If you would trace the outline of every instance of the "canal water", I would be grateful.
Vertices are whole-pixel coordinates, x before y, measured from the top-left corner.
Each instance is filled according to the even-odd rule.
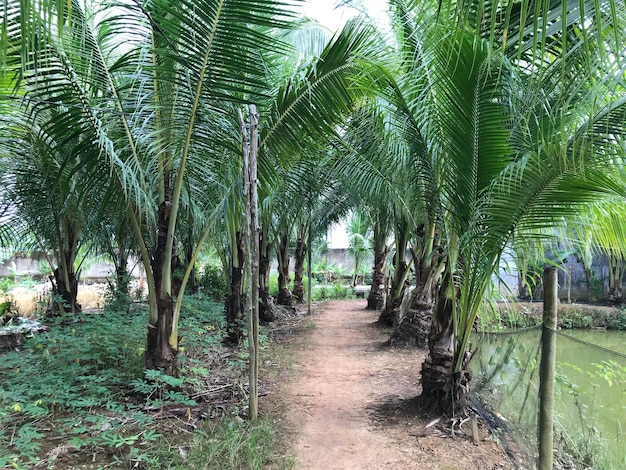
[[[562,455],[569,454],[576,468],[613,469],[626,469],[626,331],[561,330],[557,336],[557,365],[555,415],[555,445]],[[501,417],[504,424],[514,435],[532,462],[536,451],[538,376],[540,356],[540,328],[503,333],[489,334],[478,334],[473,338],[478,351],[472,363],[474,375],[474,390],[479,400]]]

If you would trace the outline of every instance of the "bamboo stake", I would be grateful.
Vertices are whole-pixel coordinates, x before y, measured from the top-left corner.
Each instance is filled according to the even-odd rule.
[[[307,300],[308,307],[307,311],[308,315],[312,315],[312,225],[311,214],[309,218],[308,231],[308,251],[307,255],[308,261],[308,280],[307,293],[308,291]]]
[[[258,416],[258,384],[259,350],[259,231],[257,182],[258,142],[258,127],[259,117],[255,105],[250,104],[248,108],[250,123],[250,135],[249,188],[249,223],[251,239],[250,261],[251,267],[250,287],[251,291],[251,305],[249,322],[250,326],[249,343],[250,366],[249,379],[249,416],[251,420],[256,420]]]
[[[238,109],[238,114],[242,139],[242,158],[244,214],[243,233],[243,242],[246,255],[244,258],[244,274],[246,282],[246,293],[247,327],[249,351],[249,416],[250,420],[255,420],[257,416],[257,399],[255,373],[256,363],[256,344],[254,338],[254,325],[253,283],[252,229],[251,190],[252,185],[251,180],[251,132],[252,124],[248,130],[242,111]]]
[[[540,370],[539,399],[539,434],[538,438],[539,454],[539,470],[552,470],[553,466],[553,417],[556,350],[556,337],[558,293],[558,287],[557,268],[547,266],[544,270],[544,305],[543,312],[542,347]]]

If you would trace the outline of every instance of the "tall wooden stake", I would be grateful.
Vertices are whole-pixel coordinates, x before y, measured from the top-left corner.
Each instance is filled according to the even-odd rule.
[[[308,294],[307,298],[308,306],[308,315],[312,315],[312,229],[311,225],[313,220],[309,220],[308,229],[308,251],[307,256],[308,260],[308,283],[307,290]]]
[[[539,434],[538,438],[539,454],[539,470],[552,470],[553,466],[553,416],[556,349],[556,336],[558,295],[558,284],[557,269],[553,267],[545,267],[543,277],[544,295],[541,362],[540,367],[539,402]]]
[[[258,416],[258,371],[259,321],[258,317],[259,299],[259,236],[257,180],[258,140],[258,116],[255,105],[248,105],[249,123],[249,131],[242,114],[239,110],[239,118],[242,135],[245,219],[244,224],[244,243],[247,253],[245,264],[245,273],[247,280],[246,296],[248,313],[247,317],[249,354],[249,420],[256,420]]]

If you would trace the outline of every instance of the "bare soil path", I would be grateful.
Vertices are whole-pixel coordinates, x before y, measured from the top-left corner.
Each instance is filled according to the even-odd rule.
[[[434,416],[422,411],[415,397],[420,394],[419,375],[425,352],[417,349],[400,349],[382,346],[390,332],[373,325],[378,314],[365,310],[365,300],[335,301],[322,304],[313,316],[300,321],[313,321],[314,325],[298,336],[290,338],[287,347],[297,358],[290,379],[279,385],[279,395],[284,402],[286,434],[297,460],[296,469],[500,469],[512,468],[505,454],[482,429],[482,441],[475,445],[466,437],[453,437],[434,426],[426,427]]]

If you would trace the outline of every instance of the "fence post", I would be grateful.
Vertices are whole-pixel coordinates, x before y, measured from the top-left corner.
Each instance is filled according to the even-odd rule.
[[[545,267],[543,276],[544,294],[541,362],[540,367],[539,402],[539,433],[538,437],[539,455],[539,470],[553,470],[553,420],[554,388],[556,353],[556,330],[557,322],[558,286],[557,269],[553,267]]]

